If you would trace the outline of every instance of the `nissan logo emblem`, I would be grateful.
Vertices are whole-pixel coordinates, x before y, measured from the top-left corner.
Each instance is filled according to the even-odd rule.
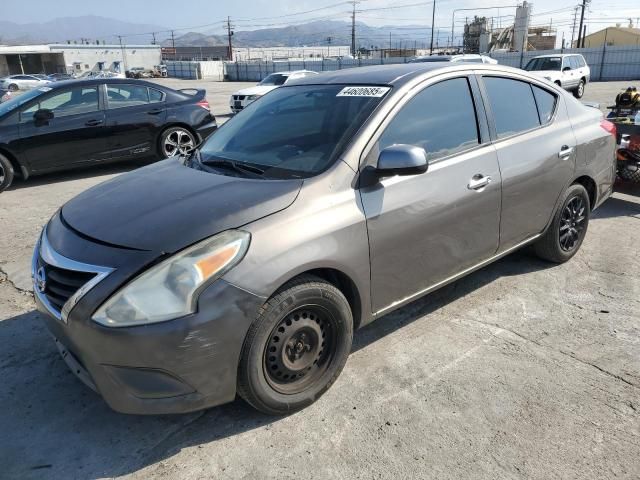
[[[35,285],[37,289],[40,293],[44,293],[46,286],[46,273],[44,267],[40,267],[37,271],[36,273],[35,280]]]

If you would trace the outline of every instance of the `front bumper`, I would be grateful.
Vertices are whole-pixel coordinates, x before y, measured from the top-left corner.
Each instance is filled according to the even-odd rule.
[[[202,292],[199,298],[197,312],[187,316],[152,325],[118,328],[108,328],[93,322],[90,316],[114,291],[101,289],[101,283],[108,283],[108,277],[77,300],[64,319],[47,305],[46,297],[34,283],[34,290],[37,308],[45,314],[45,323],[54,338],[62,356],[74,374],[87,385],[99,393],[111,408],[119,412],[135,414],[154,414],[183,413],[218,405],[235,399],[237,368],[242,346],[247,330],[264,300],[222,280],[214,282]]]

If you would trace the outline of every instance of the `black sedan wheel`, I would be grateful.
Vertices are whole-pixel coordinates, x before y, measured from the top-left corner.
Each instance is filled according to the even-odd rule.
[[[345,364],[351,347],[353,319],[348,301],[336,287],[314,276],[302,276],[284,286],[266,303],[250,329],[244,342],[238,375],[238,393],[249,403],[257,409],[268,414],[286,414],[308,406],[320,397],[336,380]]]
[[[535,248],[537,255],[546,260],[558,263],[562,263],[568,260],[577,253],[585,237],[588,226],[591,206],[588,194],[584,186],[576,184],[570,186],[565,193],[560,207],[554,216],[553,220],[546,232],[536,244]]]
[[[196,146],[196,141],[194,136],[188,129],[181,127],[172,127],[165,130],[161,136],[160,143],[160,151],[163,157],[166,158],[176,155],[188,155]]]
[[[12,183],[14,176],[14,172],[13,167],[10,161],[4,156],[0,154],[0,192],[6,190]]]

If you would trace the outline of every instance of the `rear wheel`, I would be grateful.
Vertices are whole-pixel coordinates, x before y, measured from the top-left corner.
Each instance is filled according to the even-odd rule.
[[[575,89],[573,93],[576,98],[582,98],[584,93],[585,84],[584,80],[581,79],[579,83],[577,88]]]
[[[10,161],[4,155],[0,154],[0,192],[6,190],[12,183],[14,176],[14,170],[12,165]]]
[[[8,86],[8,90],[12,92],[14,92],[18,90],[19,89],[17,85],[15,84],[11,84]]]
[[[163,158],[167,158],[176,155],[188,155],[196,146],[196,141],[194,135],[187,129],[183,127],[170,127],[163,132],[160,138],[160,152]]]
[[[351,348],[353,320],[349,304],[343,294],[334,286],[314,276],[303,276],[285,285],[265,304],[250,328],[244,343],[238,373],[238,393],[251,405],[264,413],[277,415],[290,413],[310,405],[329,389],[342,371]]]
[[[560,207],[555,214],[552,222],[543,236],[534,246],[536,253],[540,258],[556,263],[564,263],[574,256],[579,249],[586,235],[590,214],[590,201],[586,189],[581,184],[574,184],[569,187],[565,193]]]

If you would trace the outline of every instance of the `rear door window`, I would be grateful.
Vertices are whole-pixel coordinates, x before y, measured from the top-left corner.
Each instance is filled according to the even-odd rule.
[[[107,87],[108,109],[113,109],[149,104],[149,96],[147,87],[143,85],[123,84],[108,84]]]
[[[164,95],[161,91],[151,88],[149,88],[149,101],[152,103],[161,102],[163,99]]]
[[[427,87],[409,100],[392,120],[380,138],[378,144],[379,150],[395,144],[407,144],[424,148],[429,159],[433,160],[464,151],[478,145],[479,141],[478,127],[475,109],[467,77],[443,81]]]
[[[498,138],[503,138],[538,127],[540,123],[538,112],[530,84],[526,82],[508,78],[506,77],[483,77],[493,117]]]

